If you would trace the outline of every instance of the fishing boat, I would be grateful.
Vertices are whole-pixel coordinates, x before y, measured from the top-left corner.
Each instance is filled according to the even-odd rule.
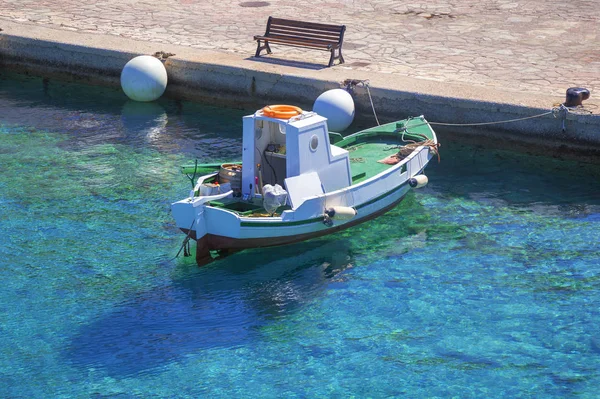
[[[415,117],[374,127],[343,137],[338,133],[329,132],[326,118],[316,113],[304,111],[297,107],[281,105],[266,107],[243,118],[243,144],[241,162],[186,166],[181,169],[191,175],[193,188],[187,197],[170,205],[177,226],[186,234],[183,248],[189,240],[196,240],[196,259],[199,266],[213,260],[214,251],[224,253],[251,248],[289,244],[333,233],[370,220],[390,210],[400,203],[411,188],[418,188],[427,184],[427,178],[423,173],[429,161],[438,155],[438,141],[435,133],[423,116]]]

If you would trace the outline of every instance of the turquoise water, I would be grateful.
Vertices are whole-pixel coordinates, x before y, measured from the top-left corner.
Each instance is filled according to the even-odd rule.
[[[381,218],[330,237],[285,247],[241,252],[200,269],[191,257],[173,259],[184,237],[170,220],[169,203],[186,195],[191,184],[178,172],[178,166],[196,158],[204,162],[235,159],[241,150],[241,111],[163,100],[155,104],[131,104],[119,91],[60,83],[0,74],[0,398],[115,398],[282,397],[533,398],[596,397],[600,386],[600,169],[595,166],[450,144],[442,146],[442,162],[428,167],[429,186],[411,193],[401,205]]]

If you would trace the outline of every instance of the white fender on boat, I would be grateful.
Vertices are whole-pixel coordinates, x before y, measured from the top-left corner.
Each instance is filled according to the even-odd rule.
[[[419,188],[423,187],[428,184],[428,179],[426,175],[421,174],[409,179],[409,183],[410,187],[415,188]]]
[[[344,131],[353,121],[355,113],[355,106],[351,95],[346,90],[340,89],[332,89],[321,94],[316,100],[313,106],[313,111],[322,116],[326,117],[328,120],[327,124],[330,131],[339,132]]]
[[[167,84],[167,72],[162,62],[156,58],[151,56],[138,56],[129,61],[124,67],[121,74],[121,86],[126,95],[132,100],[145,102],[157,100],[165,91]]]
[[[351,219],[357,215],[357,210],[351,207],[339,206],[335,206],[327,209],[325,212],[327,216],[334,220],[347,220]]]

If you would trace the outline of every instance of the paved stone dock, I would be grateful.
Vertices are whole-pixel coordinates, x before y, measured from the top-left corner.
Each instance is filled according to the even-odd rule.
[[[333,67],[339,69],[393,74],[443,83],[449,82],[509,91],[524,91],[562,98],[567,87],[582,86],[592,90],[592,97],[588,102],[594,104],[596,91],[600,96],[600,8],[596,0],[575,0],[568,2],[552,2],[545,0],[445,0],[441,1],[341,0],[278,0],[256,1],[208,0],[102,0],[85,2],[80,0],[0,0],[0,29],[2,21],[41,25],[58,30],[120,36],[141,41],[188,46],[193,48],[235,53],[245,58],[252,57],[255,50],[253,35],[263,33],[269,16],[348,25],[343,51],[347,64]],[[262,61],[315,69],[322,68],[328,62],[328,52],[274,46],[272,55],[264,57]]]

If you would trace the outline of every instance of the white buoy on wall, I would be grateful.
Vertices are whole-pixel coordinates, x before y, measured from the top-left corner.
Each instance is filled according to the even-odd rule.
[[[132,100],[146,102],[153,101],[159,98],[165,91],[167,84],[167,72],[162,62],[156,58],[151,56],[138,56],[129,61],[124,67],[121,74],[121,86],[126,95]]]
[[[340,132],[346,129],[353,121],[355,113],[355,109],[354,102],[351,95],[346,90],[340,89],[332,89],[321,94],[316,100],[313,106],[313,111],[322,116],[326,117],[328,120],[328,127],[330,131]]]

